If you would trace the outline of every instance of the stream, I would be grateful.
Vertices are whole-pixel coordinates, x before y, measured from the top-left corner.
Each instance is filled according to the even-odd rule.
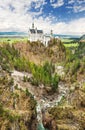
[[[52,107],[57,106],[58,104],[67,93],[68,91],[67,87],[64,86],[66,85],[62,82],[59,83],[58,87],[59,91],[58,94],[54,94],[53,97],[49,96],[48,97],[43,95],[42,92],[42,88],[36,87],[37,86],[33,86],[28,82],[23,82],[23,78],[24,76],[31,77],[32,75],[28,73],[16,71],[14,70],[11,75],[12,75],[12,76],[14,80],[14,86],[13,84],[12,89],[14,92],[14,87],[17,83],[18,87],[19,88],[20,88],[24,90],[26,90],[27,87],[29,91],[34,97],[37,102],[37,108],[36,106],[37,115],[38,125],[37,130],[46,130],[43,125],[42,120],[42,110],[45,111],[49,108]]]

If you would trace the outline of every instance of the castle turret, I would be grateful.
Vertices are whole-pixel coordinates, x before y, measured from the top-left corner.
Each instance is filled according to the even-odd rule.
[[[51,30],[51,37],[53,34],[53,30]]]
[[[32,29],[34,29],[34,23],[32,23]]]
[[[52,39],[53,37],[53,30],[51,30],[50,35]]]

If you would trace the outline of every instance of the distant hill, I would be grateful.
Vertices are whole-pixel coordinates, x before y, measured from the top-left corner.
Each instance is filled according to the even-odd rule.
[[[82,36],[81,36],[79,41],[81,42],[85,42],[85,34]]]
[[[24,36],[22,37],[27,36],[27,33],[23,32],[22,32],[0,32],[0,37],[21,37]]]

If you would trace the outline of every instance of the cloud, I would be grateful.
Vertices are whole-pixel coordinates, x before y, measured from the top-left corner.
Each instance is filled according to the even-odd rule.
[[[39,8],[44,5],[46,4],[45,0],[18,0],[20,1],[16,0],[0,0],[0,7],[2,7],[6,10],[10,10],[12,7],[14,9],[16,13],[21,13],[31,9],[33,3],[34,3],[34,7],[35,9]],[[10,9],[10,7],[11,7],[11,8]]]
[[[54,8],[56,8],[60,7],[64,5],[64,1],[62,0],[57,0],[57,2],[54,1],[56,0],[50,0],[51,6]]]
[[[74,5],[73,9],[75,13],[81,12],[85,11],[85,5]]]
[[[47,2],[43,0],[36,0],[38,1],[33,1],[34,5],[34,8],[37,9],[45,5],[46,3],[47,5]]]
[[[43,17],[43,7],[46,3],[45,0],[18,0],[0,0],[0,31],[21,31],[28,32],[29,27],[30,28],[33,21],[33,17],[34,17],[35,27],[40,28],[38,29],[43,29],[45,33],[49,33],[51,29],[52,29],[54,33],[61,34],[80,34],[85,33],[85,18],[81,18],[67,23],[63,22],[58,22],[57,19],[59,19],[55,16],[54,18],[50,12],[49,15],[47,17]],[[33,1],[35,3],[34,6],[36,11],[31,11]],[[42,2],[42,4],[38,3],[40,4],[36,3],[39,2],[37,1]],[[53,2],[53,0],[50,1]],[[61,2],[62,4],[62,1],[60,0]],[[54,22],[55,20],[55,24]],[[55,0],[54,1],[55,3]]]
[[[62,22],[55,25],[55,30],[59,30],[58,31],[57,33],[70,34],[85,34],[85,18],[79,18],[81,19],[74,20],[68,23],[66,23]]]
[[[56,22],[54,25],[51,21],[51,19],[48,20],[48,22],[47,22],[47,18],[45,21],[42,17],[38,20],[36,19],[35,23],[36,23],[35,27],[36,26],[41,29],[44,29],[44,32],[46,32],[50,33],[51,28],[53,31],[53,33],[58,34],[71,34],[74,35],[72,34],[79,35],[85,34],[85,18],[82,18],[75,20],[72,21],[67,23],[63,22]]]
[[[70,9],[75,13],[77,13],[85,11],[85,1],[83,0],[69,0],[68,2],[68,6],[66,8]]]
[[[68,0],[68,4],[73,4],[75,1],[76,0]]]
[[[43,12],[43,7],[46,3],[45,0],[21,0],[17,1],[19,0],[0,0],[0,31],[6,31],[4,30],[9,31],[13,30],[16,31],[21,31],[21,30],[25,31],[28,29],[26,29],[31,22],[32,22],[34,16],[35,17],[41,15]],[[34,4],[35,12],[31,11],[30,11],[32,7],[32,3],[34,2]]]

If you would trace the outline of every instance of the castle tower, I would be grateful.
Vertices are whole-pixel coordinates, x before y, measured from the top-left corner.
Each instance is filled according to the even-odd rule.
[[[32,29],[34,29],[34,23],[32,23]]]
[[[51,30],[51,37],[53,34],[53,30]]]
[[[53,37],[53,30],[51,30],[50,35],[52,39]]]

